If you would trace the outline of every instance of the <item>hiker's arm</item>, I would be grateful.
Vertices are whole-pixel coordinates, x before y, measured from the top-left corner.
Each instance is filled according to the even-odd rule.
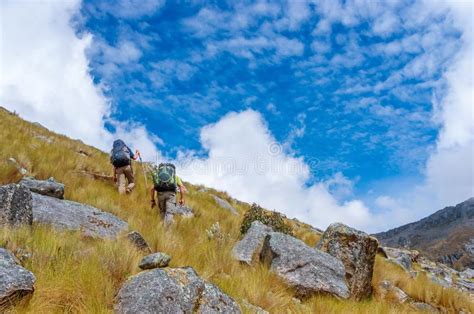
[[[113,169],[113,181],[116,182],[117,180],[116,172],[116,168],[114,166]]]
[[[153,186],[150,191],[151,201],[150,199],[151,203],[151,207],[153,208],[156,204],[155,197],[155,190]]]
[[[134,156],[132,157],[135,161],[136,160],[141,157],[140,152],[137,148],[137,150],[135,152]]]
[[[180,195],[180,202],[178,202],[182,205],[185,204],[185,192],[186,190],[184,185],[179,185]]]

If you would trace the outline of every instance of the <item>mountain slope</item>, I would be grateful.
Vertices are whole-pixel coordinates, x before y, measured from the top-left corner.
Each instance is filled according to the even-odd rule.
[[[384,280],[392,281],[414,299],[445,308],[456,313],[463,309],[474,312],[474,307],[468,296],[453,289],[445,289],[432,282],[425,276],[412,277],[398,266],[379,256],[376,260],[373,279],[374,297],[364,302],[344,301],[325,295],[315,296],[301,302],[293,298],[293,291],[264,265],[248,267],[232,259],[231,250],[240,237],[240,228],[244,213],[248,210],[249,205],[230,198],[226,193],[184,182],[189,192],[186,203],[195,210],[195,219],[179,219],[169,228],[164,227],[156,211],[149,208],[149,197],[140,165],[134,164],[137,182],[136,190],[131,194],[120,196],[110,180],[111,168],[107,154],[83,143],[49,131],[37,124],[28,122],[0,107],[0,185],[19,181],[25,172],[39,179],[53,178],[65,184],[65,199],[88,204],[114,214],[128,223],[131,230],[137,230],[143,235],[153,251],[165,252],[172,256],[170,267],[192,266],[202,278],[216,285],[242,305],[248,302],[261,307],[272,313],[406,313],[414,310],[406,304],[393,304],[386,300],[378,298],[379,283]],[[0,228],[0,246],[12,251],[20,257],[27,256],[23,261],[23,266],[34,273],[37,279],[32,298],[14,308],[14,313],[111,313],[117,292],[126,279],[140,271],[138,266],[143,254],[126,241],[102,241],[85,238],[78,232],[60,231],[44,225],[33,225],[33,228]],[[295,236],[313,247],[321,237],[310,226],[290,220]],[[237,211],[237,216],[217,205],[214,195],[229,202]],[[209,230],[217,230],[213,237],[209,237]]]
[[[375,235],[383,245],[393,247],[402,247],[416,249],[421,251],[432,259],[456,268],[474,268],[474,198],[471,198],[457,205],[444,208],[431,215],[416,222],[412,223],[384,232]]]

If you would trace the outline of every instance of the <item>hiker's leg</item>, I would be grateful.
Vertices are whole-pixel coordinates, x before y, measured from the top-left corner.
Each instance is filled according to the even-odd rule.
[[[176,203],[176,194],[173,192],[167,191],[169,192],[164,192],[165,196],[165,207],[166,209],[164,219],[164,223],[166,227],[170,225],[173,222],[174,218]]]
[[[124,167],[120,167],[116,169],[117,179],[117,184],[119,193],[122,194],[126,193],[126,177],[123,170]]]
[[[165,192],[166,194],[166,209],[167,213],[169,210],[172,214],[174,211],[175,206],[176,208],[176,193],[174,192],[168,191],[170,192]]]
[[[124,167],[124,173],[128,181],[127,190],[127,192],[131,192],[135,186],[135,183],[133,171],[131,167],[132,166],[128,166]]]
[[[161,218],[164,219],[166,212],[166,195],[162,192],[158,192],[158,203],[159,213]]]

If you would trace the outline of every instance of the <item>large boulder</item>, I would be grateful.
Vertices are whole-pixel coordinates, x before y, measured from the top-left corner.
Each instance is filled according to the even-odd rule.
[[[238,215],[238,213],[236,209],[227,201],[215,195],[212,195],[216,203],[221,207],[227,210],[231,213],[235,215]]]
[[[7,184],[9,185],[0,186],[0,225],[12,225],[14,226],[22,224],[31,225],[33,220],[32,203],[32,196],[30,191],[25,187],[15,184]]]
[[[378,243],[377,239],[365,233],[339,223],[335,223],[330,225],[324,233],[316,248],[333,256],[342,261],[345,267],[345,277],[351,293],[351,297],[356,300],[361,300],[369,297],[372,293],[372,285],[371,285],[375,259],[377,253]]]
[[[296,289],[297,296],[302,297],[306,297],[316,293],[324,293],[331,294],[345,300],[351,296],[345,280],[345,273],[344,266],[341,261],[326,253],[308,246],[303,242],[293,237],[282,233],[272,232],[267,235],[264,242],[261,254],[261,258],[265,263],[269,263],[272,270],[280,277],[285,280],[288,284]]]
[[[58,198],[63,200],[64,196],[64,184],[56,182],[53,177],[46,180],[37,180],[33,178],[29,177],[25,177],[18,183],[26,187],[31,191],[40,194]]]
[[[62,200],[53,197],[32,193],[33,207],[33,219],[35,223],[48,224],[60,229],[75,230],[81,230],[85,236],[96,238],[114,238],[128,229],[128,224],[112,214],[100,210],[91,206],[72,201]]]
[[[222,292],[219,288],[201,279],[191,267],[184,268],[171,268],[163,269],[159,268],[142,272],[130,278],[121,288],[116,297],[115,312],[118,313],[195,313],[240,313],[239,305],[230,297]]]
[[[259,221],[254,221],[251,225],[244,237],[233,247],[232,254],[235,259],[241,262],[251,265],[254,257],[259,254],[262,248],[266,235],[272,232],[272,228],[265,225]]]
[[[0,248],[0,312],[3,312],[10,307],[13,306],[23,298],[33,293],[34,289],[35,277],[31,272],[20,266],[18,261],[14,255],[6,249]]]

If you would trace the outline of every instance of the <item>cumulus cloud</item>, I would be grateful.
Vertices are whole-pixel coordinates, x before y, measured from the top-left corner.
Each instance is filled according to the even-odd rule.
[[[474,39],[472,13],[474,9],[472,3],[464,2],[452,2],[448,3],[434,2],[434,8],[426,7],[424,12],[444,10],[449,12],[458,29],[462,32],[460,49],[454,60],[444,73],[442,78],[445,83],[444,90],[438,91],[444,95],[440,100],[433,98],[433,120],[441,126],[436,143],[431,152],[424,168],[424,177],[422,183],[402,190],[398,195],[386,196],[377,200],[375,205],[383,205],[381,209],[387,209],[398,216],[405,215],[407,217],[420,218],[446,206],[454,205],[474,196],[474,80],[473,61],[474,51],[473,47]],[[425,69],[431,65],[424,63],[421,67]]]
[[[292,155],[284,150],[283,145],[276,141],[260,113],[251,109],[239,113],[231,112],[215,123],[204,127],[201,132],[201,142],[209,157],[201,158],[185,151],[179,155],[177,162],[184,177],[191,182],[204,184],[218,189],[227,191],[236,198],[250,202],[256,202],[268,208],[280,211],[291,217],[295,217],[322,228],[335,221],[341,221],[362,229],[371,230],[375,218],[361,200],[352,200],[340,202],[331,194],[330,189],[343,198],[351,193],[352,183],[340,173],[326,182],[322,181],[308,186],[306,185],[311,175],[309,170],[317,165],[318,160],[306,160]],[[239,140],[234,140],[238,133]]]
[[[444,75],[447,85],[447,93],[435,109],[435,119],[442,124],[435,150],[429,159],[426,168],[426,184],[421,190],[428,190],[434,197],[436,203],[447,205],[464,200],[474,195],[474,70],[474,32],[473,34],[474,24],[472,17],[474,10],[473,3],[453,2],[449,6],[452,11],[454,21],[458,22],[458,27],[463,31],[462,38],[462,47],[454,62]]]
[[[108,150],[111,142],[117,136],[127,137],[131,143],[139,143],[141,149],[153,156],[156,154],[155,144],[160,140],[151,135],[139,124],[118,122],[110,118],[110,114],[113,109],[99,87],[95,85],[89,71],[89,65],[85,52],[91,44],[92,36],[86,33],[79,38],[71,25],[71,20],[79,10],[80,1],[49,1],[21,2],[5,1],[1,3],[2,33],[0,52],[1,75],[0,80],[0,105],[17,112],[26,119],[39,122],[51,129],[93,145],[104,150]],[[117,57],[117,63],[136,56],[137,52],[127,44],[123,44],[126,49],[121,50],[121,55]],[[108,131],[105,126],[106,121],[115,127],[115,132]],[[128,125],[134,125],[131,129]]]

